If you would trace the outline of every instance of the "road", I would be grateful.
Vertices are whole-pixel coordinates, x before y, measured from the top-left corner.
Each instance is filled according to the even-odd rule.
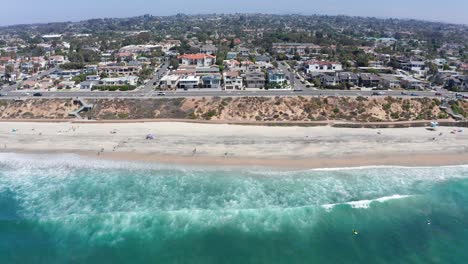
[[[308,88],[296,78],[297,74],[291,72],[289,68],[281,63],[279,63],[279,68],[283,70],[290,78],[294,78],[294,87],[303,91],[283,90],[269,90],[247,91],[224,91],[216,89],[179,90],[165,92],[164,96],[158,95],[158,91],[154,91],[156,87],[153,83],[158,83],[160,79],[165,75],[168,69],[169,63],[165,62],[159,69],[151,80],[147,82],[145,86],[139,90],[126,92],[77,91],[69,91],[41,92],[42,97],[32,97],[31,95],[36,92],[16,91],[17,85],[8,86],[1,91],[0,99],[35,98],[72,98],[76,97],[87,98],[172,98],[195,97],[255,97],[264,96],[268,97],[281,96],[340,96],[345,97],[372,96],[373,91],[343,90],[316,90]],[[420,97],[445,97],[454,98],[456,93],[448,92],[443,90],[439,91],[443,96],[436,96],[434,91],[428,91],[414,92]],[[404,97],[413,97],[408,95],[402,95],[400,91],[385,91],[385,96]],[[36,80],[58,69],[54,68],[32,77],[29,80]]]
[[[152,79],[148,81],[145,85],[140,91],[149,93],[155,90],[155,89],[157,85],[154,85],[155,83],[158,84],[161,78],[166,75],[167,69],[168,71],[169,62],[167,61],[165,61],[159,68],[155,73]]]
[[[140,90],[139,91],[121,92],[79,91],[42,92],[42,96],[33,98],[72,98],[76,97],[87,98],[173,98],[196,97],[255,97],[264,96],[268,97],[281,96],[289,97],[296,96],[338,96],[347,97],[368,96],[372,96],[373,91],[338,90],[320,90],[304,89],[303,91],[281,90],[269,90],[247,91],[225,91],[210,89],[203,90],[181,90],[166,92],[164,96],[158,96],[157,92]],[[24,98],[31,97],[31,93],[16,91],[15,92],[3,93],[0,99]],[[404,97],[414,97],[407,95],[402,95],[400,91],[385,91],[385,96]],[[435,95],[435,92],[426,92],[415,92],[420,97],[443,97]],[[445,92],[443,96],[452,98],[455,97],[455,93]]]
[[[39,79],[41,79],[45,76],[46,76],[59,69],[58,67],[53,67],[55,68],[52,68],[42,72],[42,73],[35,75],[34,75],[27,79],[28,80],[35,81]],[[16,84],[4,87],[2,90],[2,92],[9,92],[17,90],[19,83],[16,83]]]

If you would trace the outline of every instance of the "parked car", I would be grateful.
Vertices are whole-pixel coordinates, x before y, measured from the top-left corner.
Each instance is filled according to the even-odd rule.
[[[373,91],[372,96],[381,96],[385,95],[385,92],[380,91],[376,92],[378,91],[374,92]]]
[[[405,92],[401,92],[401,95],[407,95],[407,93]]]
[[[42,93],[37,92],[32,95],[36,97],[42,96]]]
[[[411,93],[410,95],[413,96],[419,96],[419,95],[415,93]]]
[[[438,96],[442,96],[442,93],[438,92],[436,92],[435,95]]]
[[[297,92],[301,92],[304,90],[301,88],[296,88],[292,91]]]
[[[167,95],[163,92],[159,92],[158,91],[157,96],[164,96]]]

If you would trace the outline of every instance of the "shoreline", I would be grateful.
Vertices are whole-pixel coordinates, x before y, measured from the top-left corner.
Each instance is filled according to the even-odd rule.
[[[303,127],[279,126],[247,126],[227,124],[210,124],[167,122],[135,123],[56,123],[3,122],[0,127],[0,153],[73,153],[95,159],[152,162],[171,164],[238,166],[259,166],[279,168],[295,168],[299,169],[374,166],[427,166],[464,165],[468,164],[468,134],[460,128],[450,127],[438,127],[435,132],[424,127],[379,129],[320,126]]]
[[[319,169],[338,169],[349,168],[372,167],[429,167],[458,166],[468,165],[468,153],[445,153],[431,154],[423,153],[401,154],[390,154],[336,157],[328,157],[292,158],[288,157],[278,158],[258,158],[234,157],[192,156],[163,155],[152,153],[104,152],[99,154],[87,151],[34,150],[36,151],[16,149],[11,149],[7,151],[0,150],[0,153],[50,155],[73,154],[86,159],[90,159],[106,161],[133,162],[141,162],[147,164],[156,163],[164,165],[169,165],[221,167],[264,167],[273,169],[288,170]]]

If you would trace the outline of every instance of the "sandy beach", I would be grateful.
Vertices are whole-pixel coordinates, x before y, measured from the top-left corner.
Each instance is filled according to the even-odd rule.
[[[429,166],[468,164],[468,131],[459,128],[441,127],[434,131],[430,131],[425,128],[398,128],[384,129],[313,127],[281,127],[161,122],[135,123],[67,123],[23,122],[0,122],[0,152],[53,153],[75,153],[101,159],[132,160],[155,162],[206,165],[226,165],[239,166],[250,165],[295,168],[351,167],[373,165]],[[148,135],[154,136],[154,139],[147,139]]]

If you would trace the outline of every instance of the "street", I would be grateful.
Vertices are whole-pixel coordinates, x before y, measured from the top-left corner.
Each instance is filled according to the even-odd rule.
[[[285,90],[267,90],[245,91],[226,91],[210,89],[190,90],[165,91],[165,96],[159,95],[151,89],[147,90],[141,90],[125,92],[91,91],[71,91],[49,92],[41,92],[42,96],[35,97],[31,96],[34,92],[16,91],[5,93],[3,92],[0,99],[35,98],[72,98],[76,97],[87,98],[173,98],[196,97],[253,97],[266,96],[270,97],[279,96],[285,96],[289,97],[296,96],[339,96],[346,97],[371,96],[376,91],[341,90],[314,90],[306,88],[301,91]],[[406,97],[429,97],[433,98],[440,97],[445,97],[454,98],[456,93],[448,92],[442,93],[442,96],[436,96],[435,92],[429,91],[413,92],[419,96],[411,96],[409,92],[407,95],[402,95],[400,91],[385,91],[383,96]]]

